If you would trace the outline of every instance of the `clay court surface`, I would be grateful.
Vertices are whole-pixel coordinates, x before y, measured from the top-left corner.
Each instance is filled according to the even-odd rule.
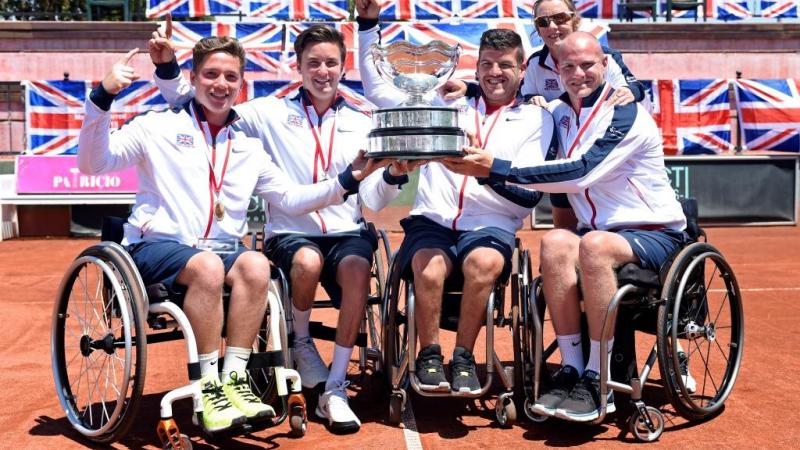
[[[680,418],[666,401],[659,384],[652,383],[645,389],[645,401],[662,409],[667,417],[666,429],[659,442],[647,445],[656,448],[800,448],[796,403],[800,393],[797,325],[800,321],[800,227],[767,227],[763,228],[708,228],[709,239],[731,262],[743,292],[746,327],[744,360],[737,384],[721,415],[705,423],[691,424]],[[51,314],[57,286],[69,262],[84,248],[97,241],[88,239],[17,239],[0,242],[0,303],[3,319],[0,328],[0,448],[63,449],[88,447],[87,442],[72,430],[59,406],[53,387],[49,347]],[[523,420],[511,429],[499,429],[494,420],[493,400],[477,401],[436,400],[410,397],[416,431],[387,425],[388,402],[378,383],[354,377],[350,403],[364,423],[359,434],[335,437],[313,418],[304,439],[288,438],[288,424],[212,445],[205,442],[190,419],[190,400],[176,402],[176,418],[182,431],[190,435],[195,448],[372,448],[392,449],[419,446],[426,448],[529,448],[549,446],[630,447],[635,441],[614,415],[598,426],[582,426],[553,420],[541,425]],[[158,403],[165,392],[186,382],[185,357],[181,341],[150,345],[147,355],[145,397],[134,429],[116,448],[159,448],[155,427],[158,420]],[[497,346],[501,359],[510,362],[510,331],[504,329],[496,331]],[[537,254],[541,231],[519,233],[525,246]],[[322,310],[311,317],[334,324],[335,314]],[[445,354],[452,350],[452,335],[444,333]],[[325,342],[319,346],[324,358],[330,358],[331,346]],[[639,348],[651,345],[653,337],[640,335]],[[397,247],[403,235],[391,233],[393,249]],[[483,354],[480,345],[476,351],[480,363]]]

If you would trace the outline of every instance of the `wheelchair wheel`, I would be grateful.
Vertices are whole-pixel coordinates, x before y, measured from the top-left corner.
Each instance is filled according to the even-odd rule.
[[[135,418],[141,399],[145,376],[146,354],[146,337],[143,324],[145,319],[141,312],[146,306],[146,299],[140,278],[130,257],[118,244],[104,242],[84,250],[71,265],[62,280],[54,310],[51,333],[51,354],[54,379],[58,397],[67,418],[74,428],[84,436],[97,443],[108,443],[119,440],[127,433]]]
[[[400,270],[393,261],[390,272],[391,276],[384,292],[383,311],[382,317],[383,329],[382,349],[383,353],[383,369],[387,378],[388,386],[392,389],[403,389],[407,382],[407,375],[406,366],[402,362],[407,356],[408,347],[407,338],[407,322],[405,298],[406,284],[400,275]],[[398,382],[394,383],[396,378]]]
[[[382,305],[387,281],[386,276],[391,255],[391,249],[388,237],[384,230],[375,230],[374,225],[370,223],[370,228],[378,238],[378,249],[374,252],[369,299],[366,309],[365,324],[368,342],[366,350],[367,354],[362,359],[367,363],[372,360],[374,364],[372,368],[375,373],[384,371],[382,365],[383,360],[382,349],[383,326],[382,319]]]
[[[533,344],[532,325],[529,321],[527,304],[529,300],[532,275],[530,265],[530,256],[527,250],[514,253],[517,257],[515,268],[516,272],[511,276],[516,276],[511,285],[511,324],[514,365],[514,400],[517,410],[525,411],[526,400],[529,396],[529,376],[532,362],[530,349]]]
[[[735,277],[729,265],[721,254],[711,245],[704,243],[694,243],[683,250],[676,258],[667,275],[661,297],[667,301],[659,307],[657,337],[659,367],[668,397],[678,413],[689,420],[700,420],[708,418],[721,410],[735,383],[741,362],[744,340],[744,322],[740,291]]]
[[[279,327],[278,334],[281,340],[281,345],[285,366],[290,366],[291,357],[285,319],[283,310],[273,311],[268,309],[258,333],[253,348],[255,352],[264,352],[273,351],[275,347],[272,336],[271,314],[279,314]],[[251,390],[266,404],[275,406],[279,404],[274,368],[268,367],[248,370]],[[283,305],[283,296],[286,291],[283,280],[279,278],[271,280],[268,295],[277,299],[277,305]]]

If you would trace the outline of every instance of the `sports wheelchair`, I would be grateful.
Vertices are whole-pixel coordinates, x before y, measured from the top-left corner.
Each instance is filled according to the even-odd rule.
[[[375,374],[382,373],[383,367],[381,344],[381,329],[380,310],[386,283],[386,276],[389,259],[392,254],[390,242],[385,230],[376,228],[374,223],[364,221],[364,226],[376,237],[378,244],[377,248],[373,253],[373,262],[370,271],[371,281],[365,311],[355,345],[358,349],[358,366],[361,376],[369,372]],[[273,280],[284,311],[292,312],[290,277],[279,268],[273,267]],[[309,325],[310,337],[333,342],[336,336],[336,328],[328,326],[318,321],[311,321]],[[265,238],[261,230],[252,235],[251,248],[263,251]],[[286,359],[289,363],[289,367],[294,367],[294,360],[291,355],[293,340],[293,333],[288,330]],[[328,299],[316,299],[312,307],[316,309],[329,309],[335,307],[332,301]],[[292,313],[285,315],[285,329],[292,330]]]
[[[689,421],[705,420],[720,412],[732,390],[741,364],[744,340],[744,321],[741,294],[732,269],[720,252],[706,241],[706,235],[697,222],[697,204],[695,199],[683,199],[681,203],[687,219],[687,233],[692,240],[673,255],[658,272],[646,270],[631,262],[617,269],[618,288],[609,305],[602,328],[600,354],[608,354],[607,342],[614,332],[615,340],[611,355],[611,380],[608,379],[608,360],[601,357],[600,376],[600,416],[591,423],[603,422],[605,416],[609,389],[629,395],[634,410],[628,421],[629,430],[637,440],[648,442],[657,440],[664,430],[665,420],[662,411],[642,402],[642,391],[657,359],[662,384],[667,397],[677,413]],[[557,342],[552,342],[545,350],[543,344],[543,327],[545,306],[540,276],[533,280],[528,296],[521,306],[519,321],[520,326],[514,340],[515,358],[522,363],[525,415],[534,422],[544,421],[549,417],[538,415],[531,409],[549,375],[545,369],[547,359],[557,350]],[[655,334],[656,340],[641,370],[637,372],[634,336],[636,330]],[[608,325],[619,311],[615,331]]]
[[[390,276],[384,296],[382,315],[383,331],[383,361],[385,372],[390,388],[389,423],[396,425],[400,423],[407,403],[409,386],[420,395],[430,397],[478,398],[486,395],[492,385],[495,375],[499,378],[503,388],[495,404],[495,413],[498,424],[503,427],[511,427],[517,420],[517,407],[514,400],[523,398],[521,365],[504,366],[494,349],[494,329],[509,326],[515,330],[517,313],[522,295],[529,290],[530,256],[517,239],[511,262],[511,274],[508,280],[498,280],[488,299],[486,309],[486,358],[485,362],[486,376],[479,393],[445,392],[426,391],[420,388],[415,365],[417,339],[415,319],[415,295],[413,277],[404,276],[395,256],[390,267]],[[457,332],[462,282],[459,274],[451,274],[445,284],[439,328],[450,331]],[[511,302],[510,315],[505,315],[506,286],[511,288]]]
[[[200,422],[203,408],[200,398],[200,370],[197,347],[191,325],[182,310],[172,301],[178,298],[161,284],[145,286],[131,257],[120,244],[124,219],[107,218],[103,226],[102,242],[86,249],[73,261],[61,281],[53,313],[51,341],[51,358],[57,395],[71,425],[86,438],[96,443],[108,444],[123,438],[135,420],[141,402],[146,372],[147,344],[185,339],[190,383],[166,393],[160,403],[160,421],[157,427],[158,436],[164,449],[187,449],[193,447],[189,438],[181,433],[173,417],[172,406],[175,401],[192,397],[196,423]],[[307,429],[306,406],[297,372],[285,366],[287,342],[283,307],[277,286],[271,283],[266,314],[247,368],[254,392],[275,409],[277,415],[258,425],[258,429],[275,426],[289,419],[292,434],[302,436]],[[246,425],[228,433],[245,432],[252,429]]]

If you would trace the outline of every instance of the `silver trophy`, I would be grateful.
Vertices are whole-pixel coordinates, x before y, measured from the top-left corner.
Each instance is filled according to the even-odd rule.
[[[373,110],[373,128],[369,134],[369,146],[367,157],[377,158],[424,159],[448,156],[461,155],[462,149],[467,143],[466,135],[458,126],[458,112],[457,108],[433,106],[423,98],[426,93],[443,85],[455,71],[461,51],[460,45],[451,46],[437,40],[424,45],[417,45],[404,41],[397,41],[386,46],[372,45],[370,50],[379,75],[394,87],[408,95],[407,99],[397,107]]]

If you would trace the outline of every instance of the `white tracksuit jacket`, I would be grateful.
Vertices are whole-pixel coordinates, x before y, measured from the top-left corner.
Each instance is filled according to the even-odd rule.
[[[275,166],[259,141],[245,136],[234,112],[229,118],[228,125],[220,130],[216,137],[216,179],[223,179],[220,196],[226,212],[222,221],[212,217],[213,196],[210,184],[210,155],[213,140],[200,108],[189,102],[183,107],[160,112],[150,112],[135,118],[116,131],[109,132],[110,115],[87,98],[86,113],[79,139],[78,162],[80,171],[95,175],[136,165],[139,187],[132,213],[125,227],[124,245],[144,241],[171,240],[194,246],[200,237],[232,239],[242,239],[247,230],[247,210],[253,192],[284,210],[300,214],[343,201],[346,191],[337,177],[315,185],[297,185]],[[231,149],[227,169],[222,178],[222,162],[230,141]],[[197,111],[202,130],[194,118]]]
[[[495,159],[490,176],[492,180],[523,184],[544,192],[566,193],[579,221],[579,227],[600,230],[614,230],[626,228],[664,228],[684,230],[686,219],[665,171],[662,141],[654,120],[640,103],[632,103],[624,106],[610,107],[607,100],[614,90],[608,84],[604,84],[584,100],[580,112],[575,113],[566,94],[549,105],[553,113],[560,142],[559,159],[526,168],[513,167],[510,161]]]
[[[319,118],[302,87],[299,93],[292,97],[279,98],[272,96],[257,98],[233,107],[240,117],[238,124],[247,136],[257,138],[275,163],[293,182],[301,184],[311,184],[315,182],[314,174],[316,163],[317,182],[332,177],[345,170],[356,157],[360,149],[366,149],[366,136],[372,126],[368,115],[354,107],[341,97]],[[293,233],[314,236],[345,234],[356,234],[363,227],[360,200],[368,204],[387,204],[379,198],[396,196],[399,191],[399,185],[390,184],[384,179],[382,170],[378,170],[361,182],[358,195],[348,196],[344,203],[299,215],[277,203],[269,203],[265,233],[267,238],[277,234]],[[175,78],[166,80],[155,76],[155,81],[165,99],[172,105],[191,98],[193,91],[191,86],[181,74]],[[317,158],[317,144],[310,123],[314,126],[322,151],[323,158]]]
[[[491,186],[481,183],[477,178],[453,173],[440,164],[433,161],[420,169],[419,187],[411,215],[421,215],[445,227],[457,230],[475,230],[487,227],[498,227],[513,233],[521,227],[523,220],[529,213],[540,197],[540,193],[504,186],[502,182]],[[517,102],[490,116],[485,115],[486,106],[482,98],[468,99],[464,97],[447,105],[459,108],[459,126],[466,131],[482,138],[486,149],[499,157],[512,161],[515,167],[538,165],[555,156],[557,149],[552,116],[544,109],[533,105]],[[378,74],[368,50],[370,45],[379,40],[379,27],[358,32],[360,53],[359,66],[366,98],[380,107],[392,107],[403,101],[405,95],[384,82]],[[433,104],[445,105],[443,100],[437,97]],[[370,208],[382,206],[366,204]]]

